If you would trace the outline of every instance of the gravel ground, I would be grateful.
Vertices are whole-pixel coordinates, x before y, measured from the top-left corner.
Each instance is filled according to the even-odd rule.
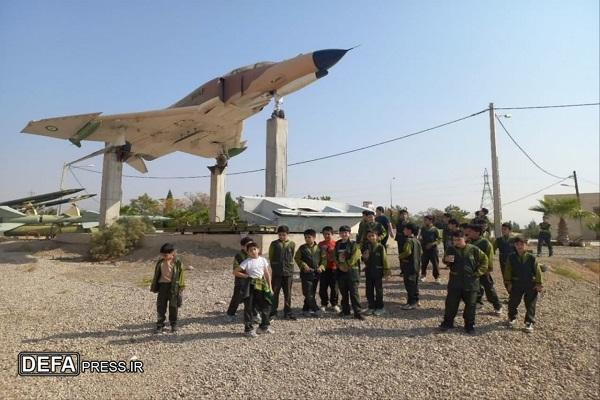
[[[81,260],[75,249],[57,250],[48,242],[0,243],[0,265],[3,279],[0,294],[0,397],[8,399],[25,398],[55,399],[94,398],[132,399],[185,398],[347,398],[450,399],[476,398],[497,399],[599,399],[599,275],[562,256],[558,247],[556,257],[542,259],[551,269],[545,273],[547,291],[539,301],[536,329],[531,335],[504,327],[505,317],[492,316],[491,304],[478,311],[475,336],[469,336],[458,330],[442,333],[435,331],[442,318],[445,287],[428,282],[421,285],[421,310],[401,311],[405,293],[397,275],[385,284],[386,315],[361,321],[337,318],[329,312],[322,319],[273,320],[275,334],[251,339],[242,337],[242,323],[227,323],[224,314],[233,284],[230,270],[232,251],[219,248],[189,248],[182,251],[185,260],[195,268],[187,273],[188,287],[180,315],[181,331],[177,334],[153,335],[155,296],[144,286],[153,269],[150,252],[139,252],[119,263],[92,264]],[[77,377],[17,377],[17,354],[22,351],[78,351],[85,360],[130,360],[133,356],[144,362],[144,374],[83,374]],[[575,280],[550,272],[557,265],[578,271],[581,277]],[[300,283],[295,281],[293,306],[301,307]],[[507,297],[501,283],[497,287],[501,297]],[[364,287],[361,283],[361,300],[365,303]],[[442,278],[447,279],[447,269],[442,269]],[[520,327],[524,311],[520,306]],[[494,276],[500,282],[497,267]]]

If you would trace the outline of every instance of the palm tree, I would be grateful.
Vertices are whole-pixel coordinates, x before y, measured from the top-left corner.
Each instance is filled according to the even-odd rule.
[[[588,216],[589,212],[581,209],[580,204],[577,198],[568,197],[566,198],[550,198],[546,200],[538,200],[539,204],[529,208],[529,210],[543,213],[546,216],[557,216],[559,220],[557,242],[563,245],[569,244],[569,236],[567,224],[565,218],[580,218]]]

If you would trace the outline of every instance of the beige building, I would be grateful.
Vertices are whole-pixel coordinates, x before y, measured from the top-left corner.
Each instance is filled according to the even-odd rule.
[[[595,232],[587,228],[585,219],[580,225],[579,219],[566,219],[569,233],[569,238],[572,240],[582,237],[583,240],[596,240],[600,238]],[[597,213],[595,214],[600,215],[600,193],[580,193],[580,199],[583,209],[587,211]],[[552,226],[551,228],[552,238],[555,239],[558,233],[558,228],[559,218],[555,216],[551,216],[548,221]],[[543,196],[545,200],[552,198],[575,198],[576,194],[551,194]]]

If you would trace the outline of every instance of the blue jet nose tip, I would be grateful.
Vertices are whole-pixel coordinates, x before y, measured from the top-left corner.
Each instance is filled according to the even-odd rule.
[[[321,50],[313,52],[313,61],[315,65],[319,71],[326,71],[338,62],[349,50],[333,49],[329,49],[325,50]]]

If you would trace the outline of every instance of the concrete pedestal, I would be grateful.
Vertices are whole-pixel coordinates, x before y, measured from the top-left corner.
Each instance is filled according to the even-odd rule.
[[[110,225],[118,219],[120,215],[121,202],[122,196],[122,172],[123,166],[122,162],[118,161],[116,148],[104,154],[103,159],[103,167],[101,191],[100,204],[100,218],[99,223],[101,227]],[[107,142],[106,146],[110,146]]]
[[[225,198],[226,194],[225,189],[225,178],[226,174],[224,172],[226,167],[215,165],[207,168],[211,171],[210,192],[209,219],[211,223],[214,222],[223,222],[225,219]]]
[[[270,197],[287,197],[287,168],[288,122],[285,118],[271,117],[267,122],[266,160],[266,171],[265,196]]]

